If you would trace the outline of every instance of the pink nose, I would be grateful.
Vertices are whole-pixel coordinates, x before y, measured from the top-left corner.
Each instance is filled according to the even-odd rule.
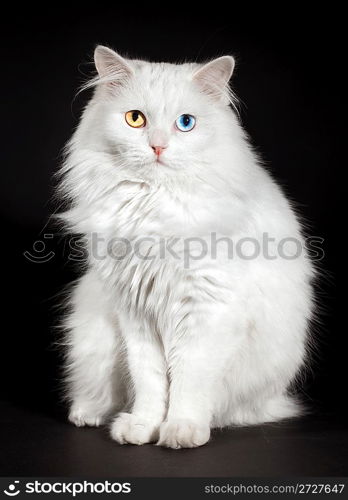
[[[166,147],[162,146],[151,146],[153,150],[157,156],[160,156]]]

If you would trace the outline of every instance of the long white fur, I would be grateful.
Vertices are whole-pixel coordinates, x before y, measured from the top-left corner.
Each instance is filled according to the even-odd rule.
[[[209,254],[186,265],[185,238],[202,238],[210,249],[212,233],[238,241],[245,237],[261,241],[265,232],[277,240],[289,236],[303,242],[300,225],[289,203],[277,185],[260,165],[229,102],[231,95],[228,84],[235,62],[226,55],[206,65],[154,63],[124,59],[110,49],[98,46],[95,55],[98,77],[89,84],[95,86],[94,94],[69,145],[66,161],[62,168],[61,193],[70,201],[69,209],[62,216],[70,230],[85,236],[89,242],[88,269],[72,292],[70,313],[66,320],[68,346],[66,370],[67,391],[71,404],[69,419],[77,425],[98,425],[119,411],[111,425],[111,435],[117,442],[141,444],[151,442],[173,448],[201,446],[209,440],[211,428],[269,422],[297,415],[301,408],[288,390],[306,359],[308,324],[311,317],[313,268],[305,252],[295,259],[227,258],[223,240],[219,245],[215,259]],[[151,251],[152,259],[144,259],[131,250],[124,259],[115,259],[109,252],[111,238],[124,238],[132,243],[138,242],[143,254]],[[142,110],[148,120],[145,128],[135,129],[126,124],[124,113],[134,109]],[[183,112],[195,115],[197,122],[194,130],[184,133],[175,129],[174,122]],[[170,243],[176,241],[179,258],[160,254],[160,238]],[[157,163],[152,147],[154,140],[168,146],[162,156],[165,164]],[[100,238],[97,255],[93,240],[96,234]],[[145,240],[150,235],[155,242]]]

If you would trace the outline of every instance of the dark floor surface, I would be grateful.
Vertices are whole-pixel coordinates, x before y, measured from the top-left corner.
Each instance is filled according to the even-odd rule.
[[[0,438],[0,476],[45,476],[180,477],[287,476],[348,476],[348,431],[346,423],[341,419],[327,415],[313,415],[283,423],[219,431],[215,431],[208,445],[192,450],[168,450],[151,445],[139,446],[120,446],[110,439],[106,428],[77,428],[66,422],[63,415],[50,411],[37,411],[4,402],[0,404],[1,433]]]

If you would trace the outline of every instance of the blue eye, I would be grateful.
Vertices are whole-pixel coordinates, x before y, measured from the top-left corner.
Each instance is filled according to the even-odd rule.
[[[194,127],[196,122],[194,116],[188,114],[184,114],[178,117],[176,121],[176,126],[180,131],[185,132],[191,131]]]

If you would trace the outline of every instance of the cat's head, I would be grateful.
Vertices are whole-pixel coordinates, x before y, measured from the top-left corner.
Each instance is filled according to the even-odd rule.
[[[232,121],[236,121],[230,106],[231,92],[228,85],[234,68],[234,59],[230,56],[220,57],[205,64],[187,63],[178,65],[166,63],[152,63],[136,60],[125,59],[112,50],[103,46],[98,46],[95,51],[94,59],[98,77],[86,86],[96,85],[96,91],[93,99],[84,116],[79,138],[88,147],[112,155],[120,168],[128,168],[142,176],[152,173],[165,172],[169,175],[197,165],[204,165],[209,155],[214,156]]]

